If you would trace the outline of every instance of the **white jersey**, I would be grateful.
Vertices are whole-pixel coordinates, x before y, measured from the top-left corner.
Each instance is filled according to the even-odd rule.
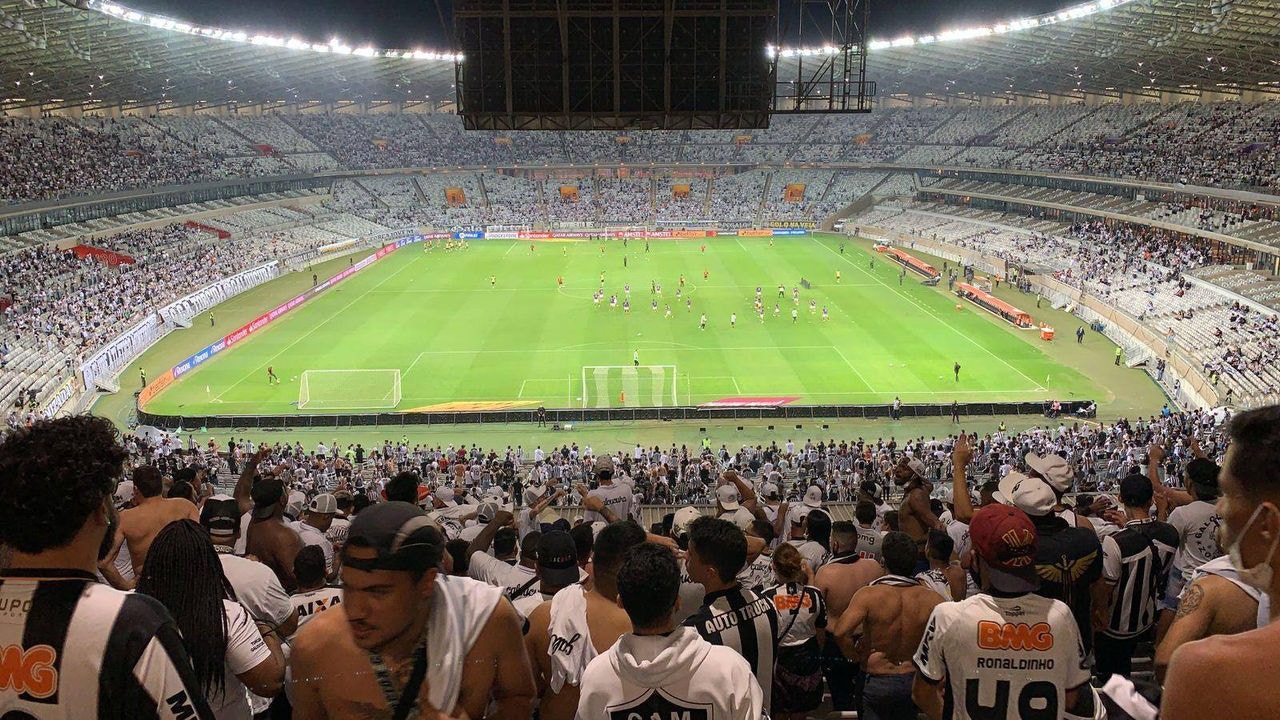
[[[947,681],[945,703],[953,720],[1019,719],[1019,708],[1034,708],[1041,711],[1040,717],[1063,718],[1066,706],[1065,691],[1089,682],[1090,672],[1076,621],[1066,603],[1029,594],[1008,598],[979,595],[960,602],[945,602],[934,608],[914,659],[918,673],[935,682]]]
[[[271,653],[247,610],[235,601],[223,600],[226,619],[225,680],[223,693],[209,698],[210,705],[217,720],[252,720],[253,714],[246,688],[236,676],[250,670],[271,657]]]
[[[549,644],[547,652],[550,658],[551,671],[548,685],[553,692],[559,693],[566,684],[578,686],[588,665],[597,655],[591,636],[586,616],[586,590],[580,585],[572,585],[556,593],[551,602],[548,629]]]
[[[736,577],[741,585],[758,593],[776,584],[772,561],[772,557],[760,553],[754,560],[743,567]]]
[[[343,597],[343,589],[334,587],[324,587],[312,591],[296,594],[290,597],[292,605],[297,611],[299,629],[319,614],[341,604]]]
[[[600,497],[606,506],[620,521],[629,517],[633,500],[631,487],[616,481],[608,485],[603,484],[595,489],[588,492],[588,497]],[[584,520],[588,523],[605,520],[604,516],[597,512],[588,510],[584,514]]]

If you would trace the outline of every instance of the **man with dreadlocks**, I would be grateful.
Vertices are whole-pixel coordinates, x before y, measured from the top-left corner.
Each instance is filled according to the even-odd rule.
[[[416,710],[417,717],[436,718],[439,713],[511,720],[528,720],[535,692],[530,662],[519,641],[522,629],[515,611],[497,587],[440,572],[446,542],[422,510],[405,502],[384,502],[361,511],[352,522],[343,555],[344,602],[318,615],[299,631],[290,647],[295,719],[403,716]]]
[[[174,616],[193,664],[198,681],[218,720],[249,720],[253,714],[244,688],[263,698],[275,697],[283,688],[285,664],[281,649],[281,640],[270,626],[255,623],[246,608],[237,601],[206,530],[192,520],[180,520],[165,527],[152,541],[137,590],[160,601]]]
[[[174,621],[160,603],[144,595],[123,593],[97,581],[94,568],[113,540],[115,519],[112,495],[127,454],[110,422],[102,418],[75,416],[38,422],[9,434],[0,447],[0,546],[13,549],[8,569],[0,574],[0,607],[5,608],[0,629],[6,675],[0,687],[0,716],[50,719],[138,718],[148,720],[213,719]]]

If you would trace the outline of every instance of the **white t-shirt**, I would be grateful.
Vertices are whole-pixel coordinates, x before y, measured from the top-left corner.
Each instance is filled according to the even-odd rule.
[[[1089,682],[1090,672],[1076,622],[1066,603],[1029,594],[1010,598],[999,598],[983,594],[958,602],[945,602],[935,606],[913,661],[919,673],[934,682],[948,681],[953,701],[953,720],[973,720],[968,707],[983,707],[984,717],[1017,718],[1020,706],[1044,709],[1046,717],[1063,717],[1066,706],[1065,691]]]
[[[270,657],[271,652],[246,609],[236,601],[224,600],[224,612],[226,616],[226,649],[225,662],[226,670],[224,693],[209,698],[210,706],[218,720],[253,720],[246,688],[236,676],[252,669]]]
[[[1190,580],[1197,568],[1223,554],[1216,537],[1216,532],[1222,521],[1218,515],[1214,504],[1199,499],[1189,504],[1174,509],[1168,516],[1168,522],[1179,532],[1179,544],[1173,560],[1173,567],[1179,570],[1185,580]]]
[[[494,586],[501,587],[505,585],[507,577],[511,572],[513,564],[506,561],[497,559],[482,551],[475,551],[469,560],[468,569],[468,577]]]
[[[248,610],[255,621],[278,626],[288,619],[293,610],[289,597],[274,572],[263,563],[226,553],[218,554],[225,575],[232,586],[240,603]]]
[[[288,524],[299,536],[304,545],[320,547],[325,558],[326,573],[331,573],[333,569],[333,544],[318,529],[300,520]]]
[[[620,520],[626,519],[631,513],[632,496],[633,490],[625,484],[615,482],[608,485],[603,484],[595,489],[588,492],[588,497],[599,497],[610,511]],[[605,517],[596,511],[585,511],[584,516],[585,522],[590,523],[598,521],[605,521]]]
[[[814,637],[817,628],[826,628],[828,619],[824,600],[820,591],[816,587],[792,583],[767,588],[762,595],[772,603],[778,615],[779,646],[791,647],[803,644]]]

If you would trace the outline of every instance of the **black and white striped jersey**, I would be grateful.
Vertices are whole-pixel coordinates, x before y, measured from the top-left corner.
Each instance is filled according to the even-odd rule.
[[[1164,594],[1169,568],[1179,543],[1179,533],[1172,525],[1152,519],[1132,520],[1119,532],[1102,539],[1104,580],[1114,585],[1110,600],[1108,627],[1102,630],[1104,634],[1116,638],[1128,638],[1142,634],[1155,624],[1158,599]]]
[[[0,573],[0,717],[76,720],[99,718],[126,720],[170,720],[213,719],[212,712],[197,686],[191,664],[175,624],[163,606],[148,596],[121,592],[98,583],[93,575],[78,570],[24,570]]]
[[[778,616],[771,601],[738,584],[731,588],[707,594],[701,607],[685,621],[684,625],[694,628],[707,642],[735,649],[745,658],[763,690],[765,706],[769,706],[778,629]]]

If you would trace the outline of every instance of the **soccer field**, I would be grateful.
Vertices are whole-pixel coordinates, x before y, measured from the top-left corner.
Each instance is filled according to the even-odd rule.
[[[899,265],[874,254],[867,243],[849,241],[842,254],[840,236],[818,236],[773,239],[731,238],[644,241],[544,242],[481,240],[452,253],[411,244],[348,279],[180,379],[148,403],[147,410],[157,414],[230,415],[517,407],[594,407],[692,405],[737,398],[787,398],[795,404],[858,404],[908,402],[1033,400],[1102,397],[1107,393],[1092,380],[1055,359],[1053,346],[968,304],[957,312],[955,296],[922,285],[912,273],[899,285]],[[762,322],[752,308],[757,285],[762,288],[765,314]],[[268,383],[267,366],[272,366],[281,383]],[[597,306],[592,294],[603,287],[606,296]],[[622,310],[628,284],[631,310]]]

